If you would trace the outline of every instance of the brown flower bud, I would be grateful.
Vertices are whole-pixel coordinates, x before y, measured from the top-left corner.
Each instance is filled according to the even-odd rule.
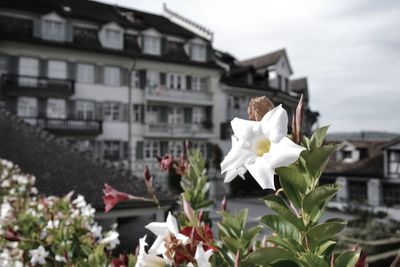
[[[261,96],[261,97],[252,98],[249,103],[247,112],[249,116],[249,120],[256,121],[260,121],[267,112],[271,110],[275,107],[272,101],[270,100],[265,96]]]

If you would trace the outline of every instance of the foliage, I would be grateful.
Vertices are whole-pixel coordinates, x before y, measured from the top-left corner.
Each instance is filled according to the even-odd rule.
[[[72,192],[63,198],[39,196],[35,185],[35,176],[23,174],[19,168],[7,161],[1,159],[0,166],[0,202],[1,206],[0,229],[0,266],[33,266],[37,265],[52,266],[109,266],[111,262],[110,252],[119,242],[117,233],[113,230],[106,232],[102,232],[102,228],[94,221],[94,210],[91,205],[86,203],[82,195],[74,198]]]

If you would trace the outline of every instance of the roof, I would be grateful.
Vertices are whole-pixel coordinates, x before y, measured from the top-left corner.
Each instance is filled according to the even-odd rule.
[[[292,91],[301,92],[303,92],[307,90],[308,88],[307,79],[305,76],[304,78],[292,79],[290,81],[290,87]]]
[[[386,149],[391,147],[400,143],[400,136],[395,138],[394,138],[389,142],[382,147],[382,149]]]
[[[73,190],[77,194],[82,194],[85,198],[87,202],[92,204],[97,209],[103,209],[102,196],[104,183],[107,183],[120,190],[138,196],[147,196],[146,186],[143,180],[130,175],[103,161],[97,161],[70,147],[65,140],[59,139],[48,133],[31,125],[26,123],[16,116],[0,108],[0,157],[9,160],[18,165],[24,172],[32,174],[37,178],[36,182],[39,192],[49,195],[62,196]],[[130,201],[122,205],[127,208],[144,207],[155,206],[151,202]],[[162,204],[170,204],[174,199],[157,189],[157,194]]]
[[[257,69],[267,67],[276,64],[282,56],[286,56],[287,59],[286,49],[281,49],[276,51],[259,56],[245,60],[239,61],[238,64],[241,65],[251,65],[255,68]]]
[[[10,9],[15,9],[42,14],[46,14],[54,11],[55,12],[65,18],[73,18],[93,21],[98,23],[105,24],[111,22],[115,22],[121,26],[142,30],[149,28],[155,28],[162,33],[175,35],[187,38],[192,38],[197,36],[196,34],[172,22],[168,19],[160,15],[153,14],[129,8],[121,7],[95,1],[83,0],[35,0],[34,2],[30,0],[1,0],[0,6]]]

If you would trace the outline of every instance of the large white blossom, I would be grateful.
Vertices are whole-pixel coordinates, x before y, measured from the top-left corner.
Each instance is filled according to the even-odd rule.
[[[286,111],[279,105],[264,115],[261,121],[252,121],[236,118],[231,121],[231,124],[234,134],[232,138],[232,148],[226,156],[221,164],[221,172],[226,173],[225,182],[229,182],[239,175],[243,177],[244,169],[248,170],[254,178],[263,189],[270,188],[275,189],[274,182],[274,176],[276,168],[289,165],[295,162],[304,148],[291,141],[287,136],[288,115]]]
[[[182,241],[183,244],[187,243],[188,237],[180,233],[177,222],[174,216],[170,212],[167,217],[166,222],[153,222],[147,225],[146,224],[146,228],[153,232],[157,237],[155,241],[149,250],[149,254],[157,255],[164,254],[166,250],[165,245],[165,239],[168,235],[173,234],[177,239]]]
[[[203,246],[200,242],[197,246],[195,255],[195,259],[198,267],[212,267],[211,262],[210,264],[209,260],[213,253],[212,249],[205,251],[204,250]],[[189,267],[193,267],[193,264],[191,263],[187,266]]]
[[[146,245],[147,247],[146,238],[146,234],[143,238],[139,239],[139,253],[137,259],[137,261],[135,267],[163,267],[167,266],[165,261],[160,257],[153,255],[147,254],[145,250]]]
[[[50,253],[46,251],[43,246],[40,246],[36,249],[30,250],[29,253],[31,257],[31,261],[30,259],[31,264],[35,266],[35,265],[39,264],[42,265],[46,264],[46,258],[49,254]]]

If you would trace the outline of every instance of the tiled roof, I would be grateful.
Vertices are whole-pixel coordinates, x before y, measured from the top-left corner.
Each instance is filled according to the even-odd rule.
[[[270,66],[276,64],[281,57],[282,56],[286,54],[286,53],[285,49],[281,49],[276,51],[259,56],[245,60],[241,61],[237,64],[246,66],[247,65],[251,65],[255,68],[257,69]]]
[[[39,192],[49,195],[63,196],[72,190],[77,194],[83,194],[86,200],[98,209],[103,209],[102,199],[101,201],[103,184],[108,183],[117,189],[138,196],[147,196],[146,186],[143,179],[131,176],[111,165],[101,161],[96,161],[69,146],[65,140],[57,138],[50,134],[24,122],[16,116],[0,108],[0,157],[9,160],[18,165],[25,172],[35,175],[37,179],[37,185]],[[115,208],[122,207],[137,208],[155,205],[149,202],[131,201]],[[161,203],[170,204],[173,198],[162,192],[158,192]]]
[[[290,87],[292,91],[301,92],[302,92],[308,89],[307,80],[307,78],[303,77],[305,78],[301,78],[295,79],[290,80]]]

